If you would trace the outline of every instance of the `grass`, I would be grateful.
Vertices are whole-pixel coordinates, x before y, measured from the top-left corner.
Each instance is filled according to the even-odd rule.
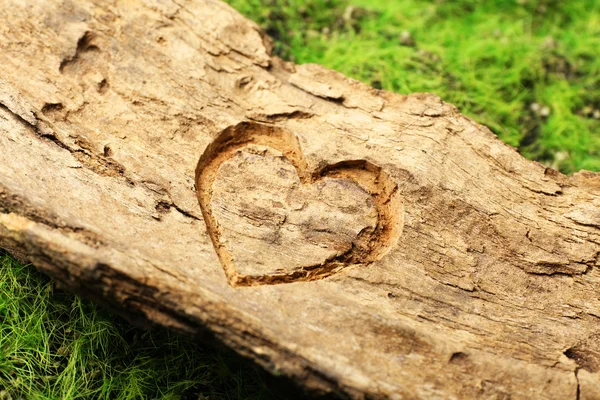
[[[253,367],[220,350],[204,348],[188,339],[158,328],[149,330],[137,329],[92,303],[71,294],[56,289],[52,281],[29,266],[23,266],[7,254],[0,254],[0,399],[147,399],[267,399],[271,398]]]
[[[401,93],[424,91],[436,93],[479,122],[488,126],[504,141],[516,147],[526,156],[567,173],[583,169],[600,171],[600,56],[600,3],[594,0],[563,1],[543,0],[437,0],[228,0],[232,5],[262,26],[276,41],[276,54],[299,63],[319,63],[377,87]],[[0,400],[21,398],[32,399],[256,399],[272,398],[252,368],[230,355],[158,329],[146,331],[134,328],[122,320],[89,302],[58,290],[46,277],[0,253]]]
[[[600,171],[600,36],[600,3],[596,0],[561,1],[543,0],[349,0],[231,0],[231,4],[258,23],[278,40],[275,52],[298,63],[318,63],[380,88],[400,93],[431,92],[456,105],[464,113],[490,128],[504,141],[518,148],[524,155],[567,173],[584,169]]]

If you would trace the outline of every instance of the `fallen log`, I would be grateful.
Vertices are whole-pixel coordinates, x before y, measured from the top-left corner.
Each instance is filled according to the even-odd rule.
[[[295,65],[272,56],[270,38],[228,6],[215,0],[177,2],[144,0],[120,2],[4,0],[0,28],[0,246],[28,260],[69,289],[113,307],[132,319],[150,321],[193,335],[206,333],[272,372],[295,380],[312,394],[343,398],[555,398],[600,399],[600,176],[584,171],[569,177],[526,159],[451,105],[430,94],[400,95],[377,90],[316,65]]]

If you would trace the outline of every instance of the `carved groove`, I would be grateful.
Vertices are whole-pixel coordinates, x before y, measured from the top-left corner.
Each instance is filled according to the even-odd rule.
[[[396,183],[379,167],[365,160],[350,160],[328,165],[316,170],[311,171],[303,154],[297,137],[290,132],[274,126],[257,123],[244,122],[226,129],[209,145],[199,160],[196,172],[196,189],[199,202],[213,244],[231,286],[247,286],[285,283],[323,279],[351,266],[363,266],[380,259],[397,240],[401,234],[403,209]],[[265,146],[279,151],[295,168],[302,185],[310,185],[326,178],[349,180],[371,195],[377,214],[377,223],[374,229],[364,230],[359,233],[350,250],[326,260],[319,264],[298,268],[291,272],[277,272],[260,275],[249,275],[240,273],[236,266],[230,250],[221,241],[222,229],[214,215],[211,203],[213,188],[220,167],[238,151],[252,145]]]

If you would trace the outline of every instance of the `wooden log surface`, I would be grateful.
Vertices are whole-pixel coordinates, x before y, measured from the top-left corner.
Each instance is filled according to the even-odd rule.
[[[271,56],[271,42],[257,26],[223,3],[213,0],[125,0],[121,1],[3,0],[0,18],[0,246],[28,260],[68,288],[113,307],[133,319],[148,320],[195,336],[209,331],[218,340],[272,372],[295,380],[312,393],[341,398],[382,398],[599,399],[600,391],[600,176],[584,171],[569,177],[526,159],[451,105],[430,94],[400,95],[374,89],[317,65],[295,65]]]

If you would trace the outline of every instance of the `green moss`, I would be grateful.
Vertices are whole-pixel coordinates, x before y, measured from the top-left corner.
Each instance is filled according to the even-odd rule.
[[[600,20],[600,3],[594,0],[582,0],[565,2],[548,0],[437,0],[230,0],[231,4],[263,26],[276,40],[276,54],[299,63],[315,62],[337,70],[377,87],[401,93],[429,91],[437,94],[479,122],[488,126],[504,141],[519,148],[526,156],[567,172],[583,169],[600,170]],[[29,267],[21,266],[8,256],[0,254],[0,398],[61,399],[106,399],[175,398],[248,399],[269,397],[253,369],[222,353],[161,330],[143,331],[132,327],[120,319],[75,296],[56,290],[49,280]]]
[[[299,63],[319,63],[377,87],[400,93],[431,92],[456,105],[464,113],[492,129],[503,141],[519,148],[525,156],[569,173],[582,169],[600,171],[600,104],[600,3],[594,0],[583,0],[575,2],[511,0],[484,1],[352,0],[348,2],[317,0],[231,0],[231,4],[280,39],[277,52]]]

